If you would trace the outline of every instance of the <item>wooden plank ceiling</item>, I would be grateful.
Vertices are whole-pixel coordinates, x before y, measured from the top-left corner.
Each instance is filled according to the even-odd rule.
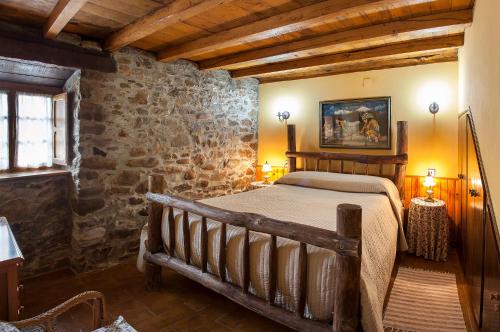
[[[55,38],[61,30],[101,40],[104,48],[113,51],[128,45],[156,53],[159,61],[171,61],[182,58],[197,62],[202,70],[229,69],[234,77],[256,77],[263,83],[353,72],[457,60],[457,50],[463,43],[464,29],[472,23],[473,0],[234,0],[4,0],[0,4],[0,19],[42,28],[46,38]]]

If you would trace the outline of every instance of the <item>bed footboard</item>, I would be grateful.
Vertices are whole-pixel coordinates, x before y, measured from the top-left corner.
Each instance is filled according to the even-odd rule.
[[[163,194],[163,178],[159,175],[152,175],[149,179],[149,190],[147,197],[149,204],[149,216],[148,239],[144,256],[146,288],[151,289],[159,289],[161,281],[161,267],[168,267],[189,278],[227,297],[233,301],[293,329],[301,331],[354,331],[358,329],[360,313],[359,300],[360,294],[361,238],[361,206],[349,204],[342,204],[337,207],[337,232],[280,220],[272,219],[258,214],[234,212],[217,208],[198,202]],[[307,287],[307,244],[335,251],[335,294],[332,325],[303,318],[306,301]],[[299,300],[296,313],[291,312],[274,305],[277,279],[277,236],[299,241]],[[249,231],[269,234],[269,274],[270,285],[266,301],[248,293],[250,277]],[[243,288],[241,288],[225,281],[226,224],[245,228],[243,256]],[[165,207],[169,208],[169,231],[171,248],[167,251],[172,252],[175,241],[175,227],[173,213],[174,208],[184,211],[182,225],[182,230],[185,241],[183,245],[185,260],[170,256],[163,249],[161,234],[162,211]],[[221,222],[221,234],[218,272],[220,277],[207,273],[207,254],[208,248],[207,219]],[[201,268],[191,265],[190,258],[189,213],[201,216]]]

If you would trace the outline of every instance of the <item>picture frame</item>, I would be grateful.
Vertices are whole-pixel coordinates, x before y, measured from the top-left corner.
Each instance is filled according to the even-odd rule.
[[[350,99],[327,101],[321,101],[319,104],[319,144],[321,148],[360,149],[370,149],[391,150],[391,97],[372,97],[374,98]]]

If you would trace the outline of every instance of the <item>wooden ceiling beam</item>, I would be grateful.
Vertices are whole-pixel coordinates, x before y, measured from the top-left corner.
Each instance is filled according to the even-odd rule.
[[[47,64],[53,64],[59,66],[74,68],[96,70],[104,72],[116,72],[117,67],[115,61],[108,52],[103,52],[90,49],[87,49],[70,44],[47,39],[41,37],[40,31],[19,26],[0,21],[0,55],[2,57],[41,62]]]
[[[48,19],[43,28],[43,34],[45,38],[53,39],[61,32],[68,23],[85,4],[88,0],[59,0],[58,2],[52,11]]]
[[[432,0],[327,0],[257,21],[250,24],[243,25],[183,44],[161,50],[158,53],[158,59],[162,61],[170,61],[182,58],[188,58],[200,54],[220,49],[231,47],[241,43],[248,43],[273,37],[292,32],[311,28],[319,25],[323,25],[336,20],[340,17],[348,17],[356,13],[363,11],[372,11],[381,6],[388,7],[404,7],[416,4],[428,3]]]
[[[245,62],[256,61],[264,61],[273,57],[280,56],[294,57],[294,58],[306,56],[312,50],[318,50],[321,54],[321,48],[325,48],[333,45],[341,47],[344,44],[360,41],[378,38],[388,38],[398,36],[399,34],[420,32],[423,34],[434,31],[438,29],[465,28],[472,22],[473,16],[473,10],[467,9],[409,18],[399,20],[381,24],[363,27],[355,29],[332,33],[311,38],[307,38],[293,42],[284,43],[274,46],[251,50],[232,55],[224,56],[206,60],[199,62],[200,69],[213,69],[238,64],[243,66]]]
[[[262,65],[258,66],[235,70],[231,72],[232,76],[236,78],[257,76],[262,74],[287,71],[302,68],[309,68],[353,61],[407,53],[422,51],[452,48],[462,46],[464,42],[464,34],[458,34],[449,36],[418,39],[406,42],[402,42],[384,45],[371,48],[350,51],[323,55]]]
[[[132,23],[115,32],[106,39],[104,44],[104,48],[109,51],[113,51],[130,44],[134,42],[177,23],[208,11],[218,6],[230,3],[236,0],[176,0],[166,6],[159,9],[150,14],[140,18]]]
[[[331,66],[323,69],[303,71],[297,71],[284,74],[268,75],[260,77],[256,77],[261,84],[286,81],[313,78],[318,77],[338,75],[343,74],[368,71],[421,65],[448,62],[454,62],[458,61],[458,49],[455,48],[444,51],[419,53],[413,54],[407,54],[401,57],[396,57],[388,59],[373,59],[366,61],[357,61],[350,63]]]

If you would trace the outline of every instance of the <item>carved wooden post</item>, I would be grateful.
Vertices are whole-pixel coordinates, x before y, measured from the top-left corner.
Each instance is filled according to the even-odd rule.
[[[296,134],[295,125],[293,124],[288,124],[287,127],[287,134],[288,148],[288,152],[296,152]],[[296,157],[288,157],[288,166],[289,172],[295,172],[296,170]]]
[[[360,206],[349,204],[340,204],[337,208],[337,233],[342,236],[353,239],[359,240],[358,253],[358,257],[342,255],[337,252],[335,262],[335,293],[333,319],[333,332],[352,332],[356,331],[359,323],[360,282],[361,256],[361,233],[362,235],[361,217],[362,211]]]
[[[155,202],[150,202],[149,205],[148,239],[146,245],[147,252],[154,254],[162,250],[161,225],[162,219],[163,205]],[[160,288],[161,284],[161,266],[153,264],[147,261],[145,263],[145,274],[146,288],[149,290],[156,290]],[[163,193],[164,181],[162,176],[157,174],[149,175],[148,182],[148,191],[154,193]]]
[[[408,152],[408,123],[405,121],[397,121],[397,138],[396,155],[406,155]],[[402,199],[403,198],[404,188],[404,184],[406,173],[406,165],[400,164],[396,164],[395,169],[395,176],[394,181],[400,193]]]

